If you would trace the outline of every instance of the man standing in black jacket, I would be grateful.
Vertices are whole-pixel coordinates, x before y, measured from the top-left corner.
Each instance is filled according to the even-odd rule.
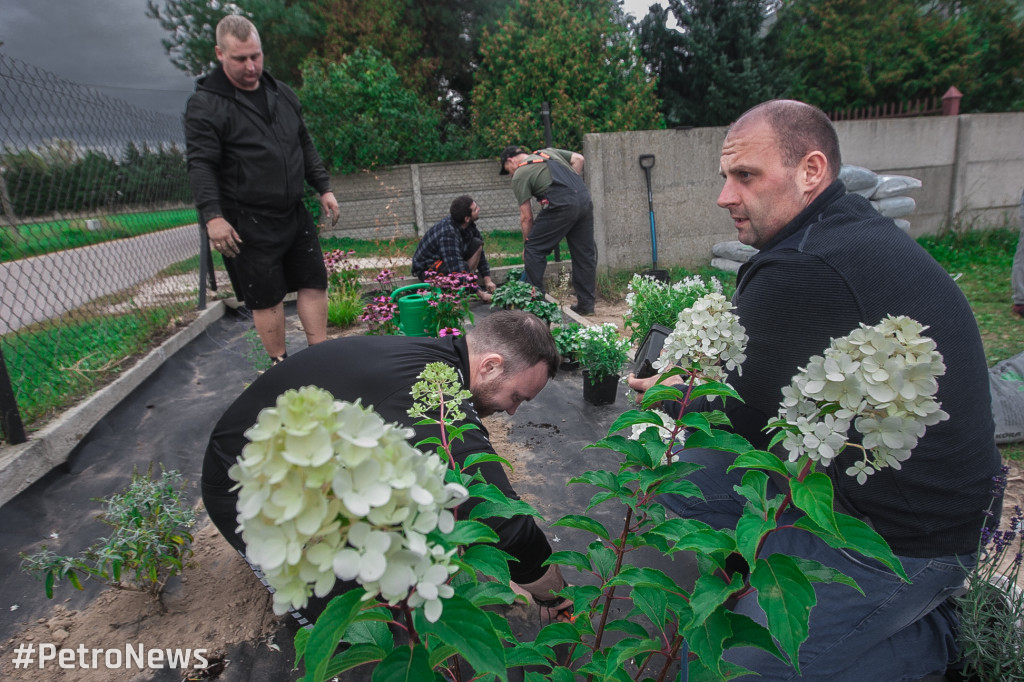
[[[195,203],[206,226],[211,246],[222,254],[236,294],[253,312],[254,323],[266,351],[276,363],[286,356],[283,298],[290,291],[297,291],[297,310],[310,346],[326,340],[327,276],[316,228],[302,201],[304,179],[318,191],[324,218],[336,223],[340,208],[330,188],[329,178],[302,119],[298,99],[292,90],[263,71],[263,56],[259,35],[254,25],[246,18],[231,14],[220,21],[216,30],[218,67],[197,82],[196,93],[189,99],[185,119],[188,170]]]

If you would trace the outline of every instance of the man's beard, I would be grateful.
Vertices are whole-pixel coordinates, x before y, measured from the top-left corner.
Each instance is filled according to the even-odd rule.
[[[472,392],[472,402],[479,417],[487,417],[492,415],[497,411],[493,404],[493,397],[497,391],[496,381],[485,383]]]

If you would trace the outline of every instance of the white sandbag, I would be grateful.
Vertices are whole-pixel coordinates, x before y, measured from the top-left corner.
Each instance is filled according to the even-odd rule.
[[[989,371],[993,416],[995,424],[995,438],[997,443],[1008,443],[1024,441],[1024,352],[996,364]]]
[[[713,257],[717,257],[740,262],[746,262],[749,258],[758,253],[758,249],[735,240],[734,241],[720,242],[713,245],[712,250]]]
[[[897,227],[905,232],[909,232],[910,222],[902,218],[898,218],[893,220]]]
[[[849,192],[854,192],[858,190],[863,190],[875,186],[877,182],[877,174],[869,169],[853,165],[843,164],[840,169],[839,178],[844,184]]]
[[[866,188],[850,191],[847,193],[857,194],[865,198],[870,199],[875,192],[877,187],[877,181],[876,183]]]
[[[868,198],[877,199],[882,199],[906,194],[906,192],[922,188],[922,182],[918,179],[909,176],[899,175],[880,175],[878,183],[873,194]]]
[[[913,212],[916,207],[916,201],[911,197],[899,196],[876,200],[870,200],[870,202],[881,215],[892,218],[899,218],[907,215]]]
[[[735,273],[739,270],[743,263],[725,258],[713,258],[711,261],[711,266],[725,271]]]

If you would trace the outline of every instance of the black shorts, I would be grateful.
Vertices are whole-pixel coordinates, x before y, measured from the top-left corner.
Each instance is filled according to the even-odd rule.
[[[224,215],[241,237],[240,253],[234,258],[223,258],[238,299],[242,299],[247,307],[252,310],[272,308],[282,301],[287,293],[306,288],[327,290],[327,274],[317,231],[311,216],[304,206],[300,204],[291,213],[283,217],[267,215],[243,209],[225,210]]]

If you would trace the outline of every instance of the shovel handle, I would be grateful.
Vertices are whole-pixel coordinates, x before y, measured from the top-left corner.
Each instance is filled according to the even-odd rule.
[[[648,169],[654,166],[655,162],[655,155],[651,154],[644,154],[639,156],[639,162],[642,168]]]

